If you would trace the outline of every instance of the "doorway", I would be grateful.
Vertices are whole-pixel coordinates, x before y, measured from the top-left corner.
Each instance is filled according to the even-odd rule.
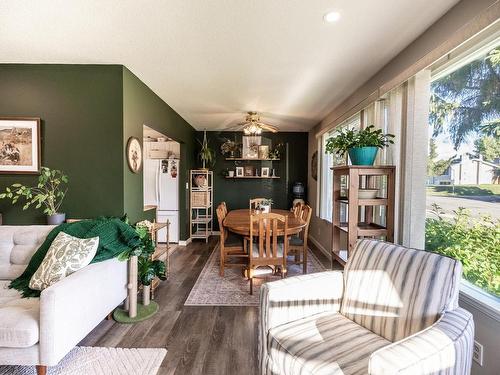
[[[159,223],[170,223],[169,230],[169,242],[174,243],[179,243],[179,200],[180,144],[166,135],[159,132],[149,126],[143,125],[143,139],[144,161],[143,183],[144,201],[145,206],[156,210],[156,221]],[[167,242],[167,229],[160,229],[157,234],[158,242],[163,243]]]

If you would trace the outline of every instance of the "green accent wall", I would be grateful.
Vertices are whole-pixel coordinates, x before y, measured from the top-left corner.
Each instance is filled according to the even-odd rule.
[[[142,140],[142,125],[148,125],[181,143],[180,196],[180,239],[187,239],[189,230],[187,217],[189,207],[185,187],[188,177],[188,170],[194,165],[195,151],[195,130],[179,115],[133,74],[126,68],[120,65],[80,65],[0,64],[0,116],[41,117],[42,165],[62,170],[69,176],[68,193],[61,210],[71,218],[89,218],[101,215],[120,216],[127,212],[132,222],[154,217],[154,211],[143,211],[143,182],[142,171],[136,175],[129,170],[125,154],[126,145],[129,137],[134,136]],[[13,207],[8,200],[0,200],[0,211],[3,215],[3,224],[22,224],[45,223],[45,216],[39,211],[31,208],[23,212],[21,202]],[[38,176],[28,175],[0,175],[0,190],[15,182],[34,184]]]
[[[273,198],[273,207],[283,209],[290,209],[293,200],[292,187],[295,182],[301,182],[307,187],[307,174],[308,164],[307,159],[308,151],[308,133],[302,132],[292,132],[264,133],[262,137],[262,144],[272,145],[273,147],[280,142],[285,145],[280,161],[226,161],[219,148],[226,138],[233,140],[236,134],[237,140],[241,142],[242,132],[206,132],[210,147],[216,152],[216,163],[214,169],[214,217],[216,207],[220,202],[225,201],[229,209],[248,208],[250,198],[260,197]],[[251,165],[257,168],[267,167],[276,169],[276,174],[281,179],[227,179],[222,175],[226,169],[235,170],[235,166],[244,166]],[[197,138],[201,141],[203,137],[203,132],[197,132]],[[214,219],[214,228],[218,229],[218,223]]]
[[[29,116],[41,118],[42,165],[65,171],[69,177],[68,193],[61,209],[70,217],[77,218],[93,217],[100,215],[121,215],[123,211],[123,175],[121,150],[123,146],[122,125],[123,102],[122,97],[122,67],[117,65],[42,65],[20,64],[0,64],[0,116]],[[12,206],[7,200],[0,200],[0,211],[3,215],[3,224],[22,224],[45,223],[45,218],[41,211],[30,209],[22,212],[22,203]],[[36,182],[37,176],[29,175],[0,175],[0,190],[15,182],[30,184]]]
[[[128,167],[125,155],[125,149],[128,138],[132,136],[142,139],[143,125],[148,126],[179,142],[181,146],[181,163],[179,173],[179,217],[180,239],[185,240],[189,235],[189,218],[188,214],[189,208],[188,195],[185,187],[188,180],[188,172],[194,164],[195,147],[194,145],[196,132],[189,124],[141,81],[128,69],[123,68],[123,122],[124,126],[123,141],[123,161],[124,209],[132,221],[137,221],[152,215],[154,211],[143,212],[143,173],[133,174]]]

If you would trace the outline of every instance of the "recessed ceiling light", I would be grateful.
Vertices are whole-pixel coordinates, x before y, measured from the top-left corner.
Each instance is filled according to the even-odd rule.
[[[324,21],[328,23],[333,23],[339,20],[341,16],[339,12],[335,11],[331,11],[331,12],[326,13],[323,18],[324,18]]]

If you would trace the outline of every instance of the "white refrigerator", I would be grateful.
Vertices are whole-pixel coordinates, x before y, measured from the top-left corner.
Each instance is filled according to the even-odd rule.
[[[144,205],[153,205],[157,206],[157,223],[166,223],[168,219],[170,223],[170,242],[177,243],[179,239],[179,159],[170,158],[168,159],[145,159],[143,172],[144,176]],[[166,229],[158,230],[158,242],[166,242]]]

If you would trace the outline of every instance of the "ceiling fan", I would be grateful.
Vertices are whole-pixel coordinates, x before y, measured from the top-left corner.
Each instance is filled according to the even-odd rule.
[[[264,123],[260,121],[260,116],[257,112],[249,111],[245,117],[245,121],[240,123],[234,127],[235,130],[239,128],[243,131],[245,135],[260,135],[263,131],[267,131],[275,133],[278,132],[278,128],[272,125]]]

